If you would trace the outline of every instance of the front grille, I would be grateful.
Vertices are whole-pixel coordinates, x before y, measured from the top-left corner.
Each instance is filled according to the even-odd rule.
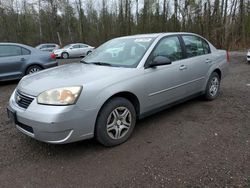
[[[250,58],[250,55],[246,56],[249,58]]]
[[[18,91],[16,91],[15,99],[17,104],[21,107],[25,109],[27,109],[31,103],[34,99],[35,98],[33,98],[22,93],[22,94]]]

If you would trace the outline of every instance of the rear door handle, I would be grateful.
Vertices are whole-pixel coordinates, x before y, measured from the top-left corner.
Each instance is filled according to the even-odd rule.
[[[181,70],[184,70],[188,68],[186,67],[188,66],[182,65],[178,68]]]
[[[25,58],[21,58],[21,61],[25,61]]]
[[[212,63],[212,60],[208,59],[206,59],[205,63]]]

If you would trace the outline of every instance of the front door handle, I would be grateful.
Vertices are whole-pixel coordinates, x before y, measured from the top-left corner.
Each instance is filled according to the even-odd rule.
[[[25,58],[21,58],[21,61],[25,61]]]
[[[178,68],[181,70],[184,70],[188,68],[186,67],[188,66],[182,65]]]

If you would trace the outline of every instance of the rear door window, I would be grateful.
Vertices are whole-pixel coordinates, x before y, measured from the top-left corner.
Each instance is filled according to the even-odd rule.
[[[0,57],[16,56],[18,56],[22,55],[22,51],[21,47],[12,45],[0,45]]]
[[[88,46],[83,44],[79,46],[81,47],[79,48],[87,48]]]
[[[78,45],[73,45],[72,48],[75,49],[81,47]]]

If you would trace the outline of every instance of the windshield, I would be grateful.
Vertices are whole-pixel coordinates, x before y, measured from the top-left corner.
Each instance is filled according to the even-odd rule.
[[[82,62],[90,64],[103,65],[115,66],[120,67],[136,67],[151,44],[154,40],[156,38],[148,37],[144,37],[146,38],[139,37],[141,38],[119,38],[111,40],[105,43],[92,52],[94,53],[89,55],[82,60]]]

